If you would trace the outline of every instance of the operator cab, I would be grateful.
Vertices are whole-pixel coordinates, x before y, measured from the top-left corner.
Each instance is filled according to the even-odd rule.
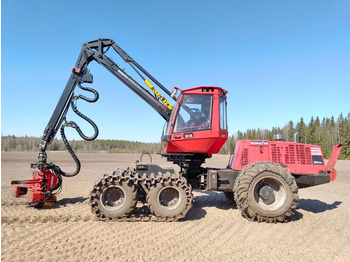
[[[184,90],[175,87],[174,91],[180,91],[177,101],[169,120],[166,133],[162,138],[165,153],[186,153],[207,155],[209,158],[214,153],[218,153],[226,141],[228,136],[227,123],[226,95],[227,91],[219,87],[207,86],[202,86]]]

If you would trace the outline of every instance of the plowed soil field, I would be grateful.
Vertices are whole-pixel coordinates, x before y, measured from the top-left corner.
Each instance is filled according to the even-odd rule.
[[[31,177],[29,164],[36,161],[37,153],[1,153],[1,261],[8,261],[350,261],[350,161],[338,161],[336,168],[338,172],[337,181],[328,184],[306,189],[299,189],[299,205],[296,213],[290,222],[273,224],[251,222],[241,216],[239,211],[225,199],[223,192],[194,192],[194,203],[185,220],[176,222],[102,222],[95,219],[87,202],[90,189],[96,180],[106,173],[110,173],[117,168],[125,168],[134,164],[140,155],[124,154],[79,154],[82,164],[82,170],[76,177],[63,179],[63,191],[58,196],[58,204],[49,208],[34,208],[21,205],[18,200],[11,197],[11,180],[20,179],[27,179]],[[49,152],[49,161],[56,162],[64,171],[71,172],[76,168],[68,153]],[[206,165],[213,167],[226,167],[229,156],[217,155],[207,161]],[[154,163],[166,167],[172,165],[158,155],[152,155]]]

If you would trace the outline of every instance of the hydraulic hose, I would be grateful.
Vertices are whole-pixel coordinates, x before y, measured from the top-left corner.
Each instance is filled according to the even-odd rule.
[[[64,129],[66,126],[66,124],[63,124],[60,130],[60,133],[63,141],[68,151],[72,157],[76,164],[76,169],[74,172],[70,173],[65,172],[61,170],[58,166],[55,166],[55,171],[59,174],[66,177],[72,177],[76,175],[80,172],[81,164],[79,159],[75,153],[74,152],[67,139],[65,135]]]
[[[79,159],[74,152],[67,139],[64,131],[65,127],[71,127],[75,129],[82,139],[89,141],[95,140],[99,133],[97,125],[89,118],[83,114],[77,109],[76,102],[78,99],[82,99],[90,103],[94,103],[98,100],[99,96],[98,92],[95,89],[81,86],[78,82],[78,86],[83,90],[94,93],[94,98],[89,98],[83,95],[73,96],[71,100],[71,105],[72,109],[78,116],[82,118],[86,121],[92,126],[94,130],[94,134],[91,136],[87,136],[83,133],[78,124],[73,121],[66,121],[62,125],[60,129],[60,133],[65,146],[72,157],[76,164],[76,168],[74,172],[70,173],[65,172],[57,166],[53,169],[59,174],[66,177],[72,177],[76,175],[80,172],[81,164]]]
[[[80,82],[79,84],[78,82],[78,86],[83,90],[91,92],[94,94],[94,98],[89,98],[85,96],[81,95],[75,96],[72,97],[71,104],[72,109],[78,116],[82,118],[86,121],[92,126],[94,130],[94,134],[90,137],[85,135],[77,124],[73,122],[70,122],[74,125],[72,127],[76,129],[81,138],[85,139],[83,140],[91,141],[97,138],[98,134],[98,128],[96,124],[89,118],[83,114],[77,109],[76,102],[78,99],[82,99],[90,103],[93,103],[97,101],[99,97],[98,93],[95,89],[81,86]]]

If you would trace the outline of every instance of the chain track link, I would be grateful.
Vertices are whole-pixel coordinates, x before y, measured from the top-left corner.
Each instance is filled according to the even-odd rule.
[[[177,174],[172,174],[168,173],[156,175],[152,173],[151,175],[136,173],[135,170],[128,169],[124,170],[120,170],[114,171],[112,175],[106,174],[96,181],[90,192],[88,202],[91,208],[91,212],[100,220],[104,221],[119,222],[135,222],[139,221],[148,222],[152,221],[157,222],[169,222],[176,221],[185,217],[188,211],[192,206],[193,197],[192,188],[187,182],[185,178]],[[142,188],[141,184],[148,189],[152,186],[154,186],[158,183],[163,183],[167,181],[175,182],[177,184],[185,191],[187,199],[186,210],[177,215],[172,217],[162,217],[151,214],[147,206],[135,207],[134,211],[130,215],[126,215],[118,217],[108,217],[101,213],[95,200],[99,197],[97,194],[103,185],[110,181],[117,183],[121,181],[126,182],[130,185],[135,185],[140,188]]]

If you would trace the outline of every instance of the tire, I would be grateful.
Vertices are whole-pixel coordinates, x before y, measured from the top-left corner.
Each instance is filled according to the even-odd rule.
[[[185,217],[188,211],[192,205],[193,196],[191,191],[191,187],[183,181],[179,180],[173,181],[165,181],[157,183],[156,185],[151,187],[147,195],[147,200],[149,208],[152,214],[158,217],[165,218],[174,218],[174,220],[180,219]]]
[[[247,166],[247,167],[240,173],[235,182],[234,191],[234,197],[238,207],[241,211],[243,216],[251,220],[261,222],[285,222],[294,214],[293,211],[297,208],[298,192],[298,188],[294,178],[288,171],[279,164],[268,162],[257,162]]]
[[[101,219],[111,219],[130,215],[133,211],[137,203],[138,199],[137,188],[132,181],[118,180],[114,177],[104,177],[95,187],[97,186],[98,188],[94,197],[92,205],[95,214]]]

